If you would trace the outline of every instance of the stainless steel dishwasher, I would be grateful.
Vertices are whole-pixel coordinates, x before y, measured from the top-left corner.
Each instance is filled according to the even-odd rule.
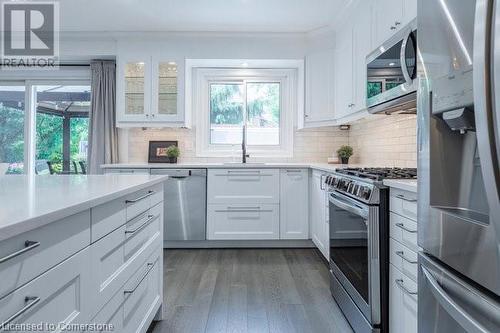
[[[156,175],[168,175],[169,177],[164,186],[164,241],[170,241],[197,240],[206,240],[206,183],[207,173],[206,169],[151,169],[151,174]]]

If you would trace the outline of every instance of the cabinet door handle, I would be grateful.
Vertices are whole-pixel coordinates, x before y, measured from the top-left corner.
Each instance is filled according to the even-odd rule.
[[[396,251],[395,253],[401,258],[405,261],[411,264],[417,264],[417,261],[412,260],[408,258],[405,255],[404,257],[404,252],[402,251]]]
[[[148,219],[138,227],[134,229],[130,230],[125,230],[125,233],[128,234],[133,234],[138,231],[142,229],[157,217],[153,215],[148,215]]]
[[[398,198],[405,201],[410,202],[417,202],[417,199],[406,198],[404,195],[399,194],[395,196],[397,197],[395,198]]]
[[[25,247],[2,258],[0,258],[0,263],[2,263],[14,258],[27,252],[39,246],[40,246],[40,242],[27,240],[24,244],[26,246]]]
[[[415,291],[411,291],[404,286],[404,282],[403,279],[398,279],[394,281],[396,282],[396,284],[407,294],[411,296],[414,296],[418,294],[419,293]]]
[[[397,26],[401,24],[401,22],[397,21],[395,21],[395,26]]]
[[[148,268],[145,273],[138,282],[133,289],[128,290],[124,290],[124,294],[132,294],[139,286],[142,282],[147,276],[154,266],[154,263],[147,263],[147,266]]]
[[[0,330],[2,330],[7,327],[6,326],[26,312],[40,302],[41,298],[36,296],[31,297],[27,296],[26,298],[25,296],[25,301],[26,305],[8,318],[3,322],[0,323]]]
[[[142,196],[135,199],[126,200],[125,203],[135,203],[148,197],[155,193],[155,192],[151,190],[149,191],[148,192],[148,193]]]
[[[396,27],[395,26],[391,26],[390,29],[391,30],[396,30]]]
[[[400,228],[405,231],[412,233],[417,233],[417,230],[413,230],[408,228],[402,223],[397,223],[394,225]]]

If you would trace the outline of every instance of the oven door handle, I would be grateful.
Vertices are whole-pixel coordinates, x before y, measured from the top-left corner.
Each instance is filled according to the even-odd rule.
[[[348,198],[340,195],[334,192],[332,193],[331,193],[329,197],[329,201],[336,206],[349,212],[364,218],[365,219],[367,219],[369,214],[368,209],[367,207],[364,207],[357,203],[355,201]]]

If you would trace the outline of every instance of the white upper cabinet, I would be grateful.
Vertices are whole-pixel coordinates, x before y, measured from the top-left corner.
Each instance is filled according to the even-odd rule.
[[[417,5],[418,1],[416,0],[403,0],[403,23],[406,24],[410,22],[417,17]]]
[[[314,52],[306,56],[306,87],[305,96],[306,100],[304,120],[305,127],[309,127],[324,123],[332,122],[335,118],[334,109],[335,98],[334,83],[334,49]]]
[[[150,102],[151,90],[150,72],[151,66],[151,58],[144,55],[137,54],[124,56],[120,58],[117,64],[117,124],[140,122],[146,122],[150,116],[151,108]]]
[[[352,23],[348,25],[344,25],[337,35],[337,44],[335,54],[335,105],[335,118],[337,119],[349,115],[354,104],[354,82],[353,71],[354,67],[353,58],[353,30]]]
[[[177,99],[179,99],[178,88],[179,84],[178,80],[179,80],[178,74],[181,68],[179,63],[170,59],[164,59],[153,55],[152,60],[152,116],[154,121],[163,122],[181,122],[183,119],[183,103]]]
[[[392,36],[396,32],[407,24],[417,16],[417,0],[373,0],[374,12],[374,25],[373,27],[375,48],[376,47],[381,44]]]
[[[366,109],[366,95],[367,89],[366,85],[367,79],[367,72],[366,57],[373,49],[371,32],[372,14],[371,1],[363,2],[363,7],[356,10],[357,15],[353,17],[353,30],[352,34],[353,42],[353,58],[354,66],[353,70],[354,90],[353,106],[351,108],[353,113],[355,112]],[[362,7],[359,4],[358,7]]]
[[[175,59],[166,59],[150,54],[135,54],[127,52],[123,52],[118,55],[117,70],[117,93],[116,97],[117,113],[117,127],[167,127],[172,126],[176,127],[184,125],[184,115],[182,106],[183,102],[179,103],[178,84],[178,73],[182,70]]]

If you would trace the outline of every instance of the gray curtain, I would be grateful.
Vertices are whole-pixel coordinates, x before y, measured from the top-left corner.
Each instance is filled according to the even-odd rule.
[[[115,104],[116,86],[116,67],[114,61],[100,61],[96,60],[91,62],[91,108],[89,118],[89,134],[88,157],[88,174],[98,174],[103,173],[99,165],[118,162],[118,132],[115,126],[115,120],[116,108]]]

